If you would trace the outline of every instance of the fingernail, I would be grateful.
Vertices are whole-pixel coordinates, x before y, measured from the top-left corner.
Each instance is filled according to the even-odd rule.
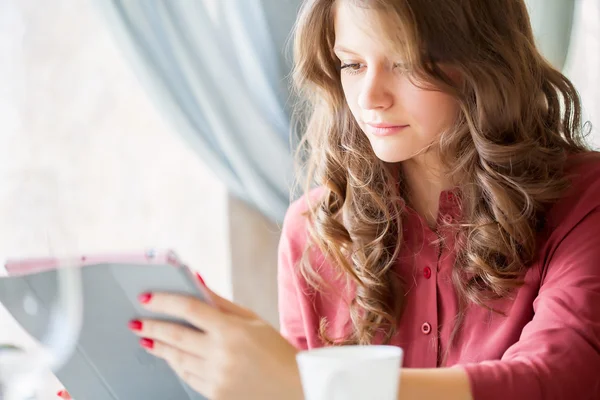
[[[205,282],[200,274],[196,272],[196,276],[198,280],[199,280],[202,285],[206,287],[206,283]]]
[[[144,293],[138,296],[139,303],[145,304],[149,303],[152,297],[152,294],[150,293]]]
[[[128,323],[128,325],[129,329],[133,331],[141,331],[143,326],[141,321],[137,320],[133,320]]]
[[[154,341],[150,339],[144,338],[143,337],[140,341],[140,345],[145,348],[148,349],[153,349],[154,347]]]

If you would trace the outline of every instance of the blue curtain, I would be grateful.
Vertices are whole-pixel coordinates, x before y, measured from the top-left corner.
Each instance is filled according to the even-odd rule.
[[[561,70],[564,68],[570,45],[575,5],[575,0],[526,0],[537,45],[542,53],[557,69]]]
[[[257,208],[274,221],[281,222],[289,203],[289,190],[293,177],[293,165],[290,147],[290,84],[288,78],[292,64],[287,43],[301,0],[96,0],[144,84],[158,104],[161,111],[166,112],[176,129],[223,182],[233,194]]]

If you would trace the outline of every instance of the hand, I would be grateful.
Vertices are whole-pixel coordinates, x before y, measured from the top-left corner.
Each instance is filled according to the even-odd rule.
[[[247,399],[303,399],[302,389],[295,358],[297,350],[290,344],[272,327],[252,312],[222,298],[208,290],[216,308],[192,297],[165,293],[142,294],[139,301],[150,311],[183,319],[203,332],[177,324],[147,319],[131,322],[130,327],[141,339],[140,343],[151,354],[164,359],[179,376],[196,391],[212,400]]]

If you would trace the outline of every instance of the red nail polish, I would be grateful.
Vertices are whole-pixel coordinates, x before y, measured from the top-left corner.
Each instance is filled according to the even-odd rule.
[[[202,285],[206,287],[206,284],[200,274],[196,272],[196,276],[198,280],[199,280]]]
[[[152,294],[150,293],[144,293],[140,295],[139,295],[138,299],[140,303],[145,304],[149,303],[152,297]]]
[[[57,394],[57,396],[63,399],[72,399],[68,392],[65,390],[60,390]]]
[[[153,349],[154,347],[154,341],[150,339],[144,338],[143,337],[140,341],[140,345],[145,348],[148,349]]]
[[[137,320],[133,320],[128,323],[128,325],[129,329],[135,331],[141,331],[143,326],[141,321]]]

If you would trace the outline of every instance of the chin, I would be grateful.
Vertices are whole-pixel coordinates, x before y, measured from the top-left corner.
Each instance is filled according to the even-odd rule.
[[[396,163],[400,162],[405,161],[411,158],[413,153],[408,152],[404,146],[398,146],[386,145],[382,143],[371,143],[374,152],[377,158],[384,162],[389,163]]]
[[[402,157],[397,154],[390,154],[386,153],[382,154],[376,152],[375,155],[376,153],[377,158],[384,162],[392,164],[400,162],[405,161],[411,157]]]

